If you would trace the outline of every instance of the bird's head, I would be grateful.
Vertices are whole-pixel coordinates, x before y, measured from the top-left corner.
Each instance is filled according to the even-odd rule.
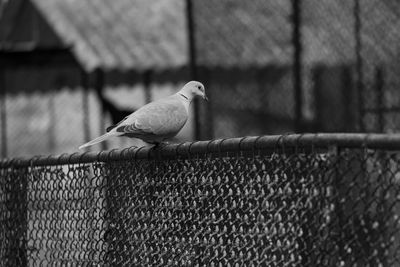
[[[179,91],[180,94],[184,96],[189,100],[191,101],[194,97],[199,96],[208,101],[208,99],[205,93],[205,88],[203,84],[197,81],[191,81],[187,83],[186,83],[183,88]]]

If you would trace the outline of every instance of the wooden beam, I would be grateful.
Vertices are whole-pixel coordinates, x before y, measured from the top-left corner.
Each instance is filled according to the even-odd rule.
[[[35,48],[28,43],[19,45],[19,46],[3,45],[0,49],[0,57],[2,64],[8,68],[12,68],[29,67],[33,68],[65,65],[68,66],[79,66],[80,64],[75,58],[68,47],[66,48]]]

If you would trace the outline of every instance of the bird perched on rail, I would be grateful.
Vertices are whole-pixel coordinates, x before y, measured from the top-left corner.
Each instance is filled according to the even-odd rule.
[[[115,125],[111,126],[106,129],[107,133],[91,141],[80,146],[79,149],[99,143],[113,137],[119,137],[123,136],[140,139],[147,143],[154,144],[159,144],[175,136],[184,126],[189,116],[189,106],[193,99],[198,96],[208,101],[205,91],[204,85],[197,81],[190,81],[177,93],[168,97],[149,103],[140,108]]]

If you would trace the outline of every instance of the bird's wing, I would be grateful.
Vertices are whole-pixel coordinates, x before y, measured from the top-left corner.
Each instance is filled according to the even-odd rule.
[[[182,102],[177,97],[170,97],[165,99],[147,104],[138,110],[123,121],[115,128],[115,131],[129,134],[146,135],[144,134],[167,135],[177,133],[183,126],[188,118],[188,114]]]
[[[115,128],[121,124],[130,117],[128,116],[126,116],[126,117],[116,124],[114,125],[112,125],[106,128],[106,132],[110,132],[111,130]]]

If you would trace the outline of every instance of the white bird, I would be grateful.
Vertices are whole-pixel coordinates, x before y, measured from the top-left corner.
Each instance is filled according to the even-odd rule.
[[[208,101],[205,93],[205,89],[203,84],[197,81],[190,81],[177,93],[168,97],[146,104],[125,118],[117,124],[106,128],[107,133],[101,136],[96,138],[91,141],[80,146],[79,149],[99,143],[113,137],[124,136],[141,139],[147,143],[156,144],[162,143],[166,140],[175,136],[184,126],[189,116],[189,106],[194,97],[199,96]]]

